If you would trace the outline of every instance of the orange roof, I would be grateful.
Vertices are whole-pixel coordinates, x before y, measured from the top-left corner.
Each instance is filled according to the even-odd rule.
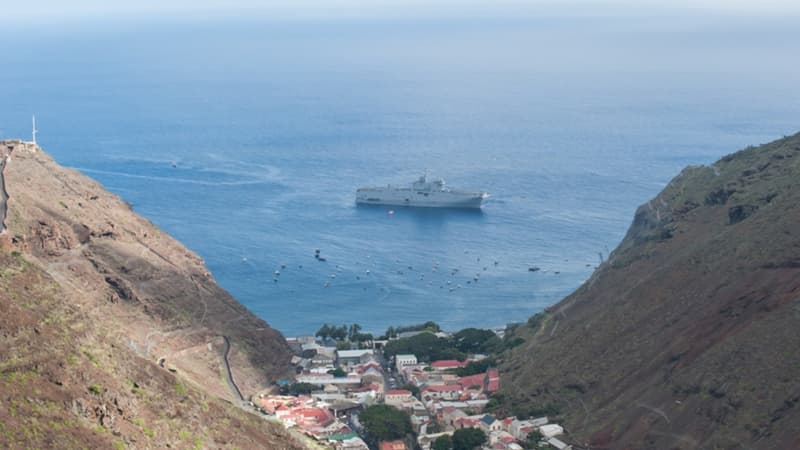
[[[461,385],[433,385],[432,386],[428,386],[423,389],[423,391],[442,392],[452,392],[461,390]]]
[[[379,450],[406,450],[405,443],[401,440],[396,440],[394,441],[383,441],[379,443]]]
[[[408,390],[400,389],[396,389],[398,390],[389,390],[385,392],[385,395],[412,395],[412,392]]]
[[[484,382],[487,374],[477,374],[475,375],[465,376],[460,378],[459,382],[464,388],[468,388],[468,387],[477,385],[483,388]]]
[[[456,360],[439,360],[431,363],[431,367],[439,369],[455,368],[460,367],[464,367],[469,363]]]

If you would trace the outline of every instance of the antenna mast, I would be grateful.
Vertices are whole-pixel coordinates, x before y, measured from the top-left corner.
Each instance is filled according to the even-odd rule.
[[[36,137],[37,131],[36,126],[35,115],[32,115],[32,143],[35,144],[36,144]]]

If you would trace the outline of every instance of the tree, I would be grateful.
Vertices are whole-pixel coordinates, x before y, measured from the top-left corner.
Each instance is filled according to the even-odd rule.
[[[366,408],[360,416],[360,421],[364,427],[366,438],[371,444],[376,446],[379,441],[384,440],[391,440],[404,438],[408,434],[412,432],[412,425],[408,414],[389,405],[374,405]]]
[[[423,324],[423,329],[432,331],[433,332],[440,332],[441,328],[437,323],[432,321],[428,321]]]
[[[448,340],[437,337],[430,333],[423,333],[410,337],[391,341],[386,344],[385,349],[385,355],[392,356],[399,354],[415,354],[420,361],[430,361],[446,359],[457,359],[461,360],[465,359],[465,355],[451,347]]]
[[[442,435],[434,441],[432,446],[432,450],[450,450],[453,448],[452,439],[449,435]]]
[[[331,335],[331,337],[337,340],[343,340],[347,338],[348,333],[348,329],[347,325],[343,325],[339,327],[332,327],[330,335]]]
[[[538,431],[536,430],[530,432],[522,443],[523,448],[528,449],[537,449],[540,441],[544,440],[544,436]]]
[[[420,398],[420,389],[416,385],[408,383],[408,384],[403,385],[401,389],[407,390],[411,392],[414,397]]]
[[[301,382],[290,385],[289,392],[293,395],[307,395],[314,391],[314,390],[318,389],[317,385],[306,383]]]
[[[463,428],[455,431],[452,437],[452,445],[453,450],[472,450],[486,442],[487,438],[486,434],[480,428]]]
[[[316,332],[315,336],[318,337],[322,338],[324,340],[331,336],[332,328],[326,323]]]
[[[478,374],[486,372],[489,368],[495,366],[495,360],[492,358],[486,358],[479,361],[473,361],[469,362],[467,366],[455,369],[455,374],[461,377]]]
[[[458,332],[453,336],[455,343],[455,347],[460,351],[466,353],[491,353],[502,350],[503,344],[502,340],[493,332],[489,330],[485,330],[474,328],[466,328]]]
[[[335,368],[335,369],[326,371],[328,374],[332,374],[335,378],[347,377],[347,374],[343,369],[339,368]]]
[[[357,336],[358,336],[362,328],[359,324],[355,323],[349,327],[348,334],[348,338],[350,341],[354,341]]]

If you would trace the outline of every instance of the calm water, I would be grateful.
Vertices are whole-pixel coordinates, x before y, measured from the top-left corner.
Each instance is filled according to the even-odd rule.
[[[800,121],[800,31],[790,21],[748,24],[744,21],[682,18],[561,19],[426,21],[359,21],[275,23],[265,20],[216,23],[82,24],[36,28],[13,26],[0,31],[0,137],[29,136],[30,113],[37,113],[40,144],[62,164],[80,169],[132,203],[135,209],[204,257],[217,280],[246,306],[288,335],[313,332],[323,323],[360,323],[366,330],[380,332],[388,326],[435,320],[447,329],[521,321],[572,291],[589,277],[598,259],[622,239],[636,207],[654,195],[685,165],[708,163],[737,149],[796,132]],[[354,207],[354,190],[361,185],[410,182],[426,168],[455,187],[488,190],[493,196],[482,212],[446,211]],[[328,260],[315,261],[315,248]],[[531,264],[543,270],[528,273]]]

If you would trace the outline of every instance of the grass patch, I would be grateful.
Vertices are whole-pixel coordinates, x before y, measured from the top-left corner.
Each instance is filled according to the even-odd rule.
[[[83,350],[82,352],[91,363],[96,367],[100,367],[100,363],[98,359],[90,352],[87,350]]]
[[[187,391],[187,389],[183,384],[179,383],[175,386],[175,392],[179,395],[183,396],[186,395]]]

